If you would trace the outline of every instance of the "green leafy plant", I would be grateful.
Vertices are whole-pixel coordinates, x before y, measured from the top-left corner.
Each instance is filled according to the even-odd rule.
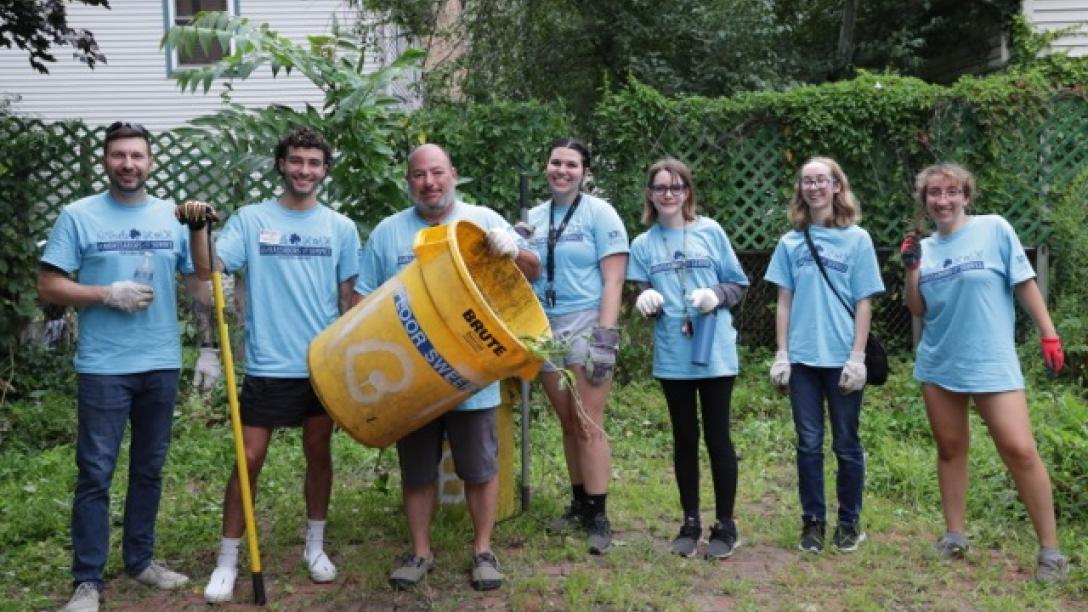
[[[332,34],[308,36],[308,45],[297,44],[271,30],[268,25],[218,13],[200,13],[190,25],[174,27],[165,34],[161,43],[186,51],[198,45],[207,50],[214,40],[235,51],[215,64],[179,72],[176,77],[181,90],[207,90],[218,79],[244,79],[266,65],[274,74],[300,72],[324,93],[325,99],[321,110],[308,106],[301,111],[275,106],[253,112],[230,102],[222,112],[195,120],[183,134],[202,140],[202,149],[216,165],[242,179],[252,176],[275,177],[271,152],[282,133],[290,126],[310,126],[323,132],[337,152],[330,174],[332,179],[326,197],[352,218],[373,222],[401,207],[404,200],[392,146],[402,125],[403,101],[388,93],[392,84],[418,65],[423,53],[415,48],[406,51],[389,65],[369,73],[364,48],[353,37],[341,34],[336,27]]]

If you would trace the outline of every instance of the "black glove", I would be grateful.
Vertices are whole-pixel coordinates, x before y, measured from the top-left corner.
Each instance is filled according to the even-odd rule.
[[[215,210],[207,203],[195,200],[187,200],[175,208],[175,215],[178,221],[188,226],[191,230],[196,231],[203,229],[208,221],[218,221],[218,216]]]

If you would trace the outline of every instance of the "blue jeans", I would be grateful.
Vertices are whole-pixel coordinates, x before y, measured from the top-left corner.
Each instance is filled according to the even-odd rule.
[[[161,493],[161,471],[168,452],[180,370],[160,370],[126,375],[104,375],[82,374],[78,375],[78,435],[76,453],[78,472],[73,504],[71,527],[73,554],[72,570],[74,583],[92,582],[101,587],[109,547],[110,513],[109,492],[126,423],[131,423],[129,474],[123,522],[123,560],[127,574],[137,575],[150,564],[155,539],[155,524]]]
[[[798,483],[803,519],[826,521],[823,460],[824,418],[824,401],[826,397],[832,433],[832,446],[837,459],[836,485],[838,500],[838,524],[856,524],[860,518],[865,472],[865,457],[859,434],[859,423],[863,391],[843,395],[837,387],[842,368],[820,368],[794,363],[791,367],[789,386],[793,417],[797,438],[797,459]]]

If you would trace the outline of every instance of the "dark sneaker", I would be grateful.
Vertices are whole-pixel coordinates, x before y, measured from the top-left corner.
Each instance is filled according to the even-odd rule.
[[[504,577],[499,568],[497,560],[492,552],[484,552],[474,556],[473,560],[472,579],[471,583],[474,589],[481,591],[485,591],[497,589],[502,585]]]
[[[588,535],[589,553],[595,555],[603,555],[611,548],[612,542],[612,534],[609,519],[603,514],[598,514],[587,523],[586,528]]]
[[[724,523],[718,521],[711,527],[709,541],[705,557],[710,560],[717,559],[725,559],[731,557],[736,549],[739,545],[739,540],[735,524],[731,521]]]
[[[833,535],[833,540],[832,545],[838,552],[853,552],[857,550],[861,542],[866,539],[866,535],[860,528],[858,524],[841,524],[837,526]]]
[[[1059,553],[1055,552],[1054,553],[1045,555],[1040,553],[1037,559],[1037,566],[1035,576],[1036,581],[1043,583],[1052,583],[1064,580],[1068,574],[1069,568],[1068,559]]]
[[[572,501],[562,516],[555,519],[548,524],[546,530],[550,533],[563,533],[583,528],[582,517],[583,506],[577,501]]]
[[[969,549],[969,544],[965,536],[958,533],[948,532],[938,540],[935,545],[935,549],[939,557],[946,560],[957,559],[963,559]]]
[[[825,533],[825,524],[823,521],[806,519],[803,525],[803,529],[799,545],[799,550],[807,552],[820,553],[824,549]]]
[[[397,566],[390,575],[389,582],[392,587],[399,590],[409,589],[415,586],[434,568],[434,557],[420,557],[408,552],[397,560]]]
[[[672,541],[671,548],[671,553],[684,557],[692,557],[696,554],[698,542],[701,536],[701,526],[695,520],[688,518],[683,523],[676,538]]]

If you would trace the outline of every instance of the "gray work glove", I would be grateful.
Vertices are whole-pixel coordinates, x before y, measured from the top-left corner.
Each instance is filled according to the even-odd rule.
[[[606,328],[598,326],[592,330],[589,345],[589,352],[586,369],[589,382],[594,385],[599,385],[606,381],[611,379],[614,373],[617,358],[620,339],[620,333],[618,328]]]
[[[129,280],[112,282],[108,287],[108,292],[103,302],[107,306],[129,313],[139,312],[146,309],[154,299],[154,292],[152,287]]]
[[[775,358],[770,370],[770,380],[772,385],[780,390],[784,391],[788,390],[791,368],[787,351],[777,351]]]
[[[208,392],[212,390],[221,377],[222,372],[218,349],[211,347],[204,347],[200,349],[200,353],[195,365],[193,381],[193,386],[198,388],[202,392]]]
[[[527,240],[531,238],[535,232],[535,227],[524,221],[520,221],[514,225],[514,230],[518,235]]]

